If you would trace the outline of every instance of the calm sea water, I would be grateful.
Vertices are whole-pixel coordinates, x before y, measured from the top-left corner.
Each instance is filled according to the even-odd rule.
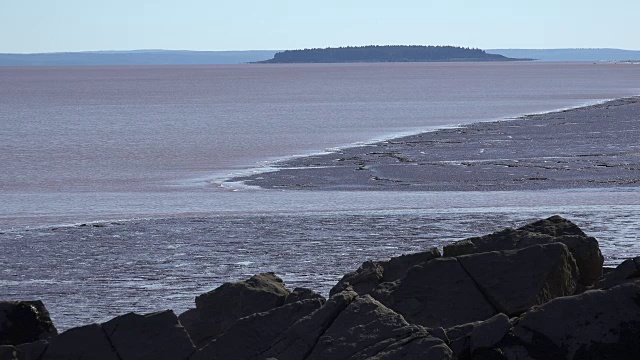
[[[574,106],[605,99],[640,94],[640,66],[625,64],[553,63],[392,63],[380,64],[241,65],[176,67],[114,67],[0,68],[0,198],[0,228],[118,217],[168,215],[201,211],[251,210],[251,206],[235,205],[250,202],[252,195],[226,198],[217,183],[229,175],[245,172],[278,158],[324,151],[332,148],[450,125],[495,119]],[[276,202],[289,202],[278,193]],[[262,210],[263,204],[256,204],[256,210]]]
[[[575,221],[599,239],[609,265],[624,257],[640,255],[640,192],[638,188],[505,192],[430,193],[426,192],[321,192],[271,191],[222,186],[223,180],[240,173],[263,170],[273,160],[453,125],[490,120],[583,105],[602,100],[640,94],[640,66],[627,64],[551,63],[428,63],[412,64],[253,65],[169,67],[0,68],[0,298],[19,299],[43,299],[61,328],[99,321],[129,311],[143,312],[167,308],[181,311],[193,305],[193,296],[231,280],[236,280],[260,271],[277,271],[291,286],[304,285],[325,293],[341,275],[366,259],[387,257],[522,223],[537,218],[559,213]],[[109,219],[98,226],[50,227],[56,224],[76,224]]]

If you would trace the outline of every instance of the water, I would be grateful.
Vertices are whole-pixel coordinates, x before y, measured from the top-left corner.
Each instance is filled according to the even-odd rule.
[[[146,313],[170,308],[179,313],[194,306],[194,297],[229,281],[236,281],[260,272],[275,271],[291,289],[297,286],[309,287],[326,295],[343,274],[354,269],[366,259],[384,259],[401,254],[442,246],[448,242],[495,231],[507,226],[518,226],[535,219],[560,214],[579,224],[586,232],[598,238],[607,265],[618,264],[622,258],[640,255],[638,244],[640,229],[640,191],[633,189],[613,191],[584,191],[496,193],[490,202],[484,193],[355,193],[353,198],[377,200],[378,208],[343,211],[345,202],[338,202],[334,211],[317,210],[253,213],[231,213],[208,216],[93,223],[86,225],[16,231],[0,234],[0,246],[7,261],[0,271],[0,285],[5,299],[43,299],[59,329],[104,321],[130,311]],[[562,204],[569,197],[577,205]],[[327,193],[315,194],[318,200]]]
[[[193,305],[193,297],[226,281],[242,279],[260,271],[275,271],[291,286],[307,286],[326,294],[339,277],[367,259],[380,259],[443,244],[449,241],[556,214],[570,218],[599,239],[608,264],[615,264],[625,257],[639,255],[640,193],[637,188],[503,192],[313,192],[269,191],[221,186],[223,180],[241,172],[263,171],[272,160],[441,127],[572,107],[606,99],[640,94],[640,66],[625,64],[516,63],[456,64],[341,64],[208,66],[204,67],[0,68],[0,265],[0,297],[6,299],[43,299],[61,329],[107,319],[129,311],[148,312],[172,307],[177,313]]]
[[[580,105],[599,100],[640,94],[640,66],[625,64],[516,63],[443,63],[256,65],[157,67],[0,68],[0,165],[0,195],[4,200],[0,206],[0,229],[54,221],[59,216],[67,220],[70,215],[81,221],[110,216],[114,208],[124,216],[134,214],[159,215],[189,212],[189,208],[202,206],[193,199],[219,196],[219,182],[230,175],[250,171],[270,160],[296,155],[319,152],[332,148],[449,125],[495,119]],[[224,203],[224,210],[234,204]]]

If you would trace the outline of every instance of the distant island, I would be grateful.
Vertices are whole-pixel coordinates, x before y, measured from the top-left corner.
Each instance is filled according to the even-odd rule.
[[[390,45],[386,46],[371,46],[305,49],[301,50],[288,50],[276,53],[272,59],[262,61],[258,63],[339,63],[362,62],[444,62],[467,61],[520,61],[533,59],[519,59],[506,57],[498,54],[490,54],[480,49],[451,46],[399,46]]]
[[[442,46],[372,46],[359,48],[340,48],[336,50],[353,49],[381,48],[380,52],[387,51],[396,57],[392,61],[384,56],[379,59],[366,58],[362,59],[300,61],[278,61],[290,56],[298,56],[296,52],[304,52],[309,55],[315,51],[326,51],[330,49],[295,50],[291,51],[275,50],[224,51],[143,50],[104,51],[20,54],[0,53],[0,66],[131,66],[162,65],[205,65],[290,62],[360,62],[417,61],[421,62],[432,61],[507,61],[533,59],[553,62],[570,61],[587,62],[633,62],[640,61],[640,51],[615,49],[490,49],[484,50]],[[402,52],[410,53],[410,48],[426,48],[422,50],[416,49],[418,53],[428,54],[428,48],[434,48],[434,54],[423,57],[412,58]],[[456,49],[461,50],[468,57],[458,54]],[[445,55],[439,58],[435,53]],[[275,58],[276,53],[285,55],[279,55]]]

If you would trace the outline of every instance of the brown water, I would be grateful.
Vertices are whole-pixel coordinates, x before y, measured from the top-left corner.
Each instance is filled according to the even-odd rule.
[[[413,133],[436,127],[494,119],[580,105],[595,101],[640,93],[640,66],[624,64],[552,63],[519,63],[403,63],[371,64],[237,65],[174,67],[112,67],[0,68],[0,198],[0,228],[67,221],[71,218],[82,220],[116,216],[188,213],[195,209],[209,211],[224,210],[234,206],[233,202],[194,203],[193,198],[219,196],[217,183],[229,176],[265,166],[271,160],[296,155],[313,153],[401,134]]]
[[[582,105],[601,100],[640,94],[640,66],[625,64],[514,63],[249,65],[189,67],[0,68],[0,275],[0,299],[43,299],[61,329],[101,320],[130,311],[143,312],[171,308],[179,312],[193,305],[193,297],[226,281],[238,280],[260,271],[274,271],[292,286],[307,286],[325,293],[342,274],[370,258],[380,259],[521,223],[536,218],[562,213],[599,238],[608,265],[626,257],[640,255],[640,188],[501,192],[287,192],[223,187],[220,182],[238,173],[266,170],[270,161],[439,127],[508,117]],[[55,227],[51,225],[109,219],[99,225]]]

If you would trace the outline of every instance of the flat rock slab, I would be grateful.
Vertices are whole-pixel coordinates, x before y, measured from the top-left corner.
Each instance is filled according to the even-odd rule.
[[[403,278],[411,267],[441,256],[440,252],[437,248],[433,248],[425,251],[393,257],[386,261],[368,261],[364,263],[355,271],[345,274],[341,280],[331,289],[330,296],[345,290],[349,287],[362,296],[371,293],[381,282],[391,282]]]
[[[574,295],[577,285],[578,271],[573,258],[564,244],[558,243],[553,243],[545,245],[536,245],[520,250],[482,253],[462,256],[456,258],[481,291],[490,302],[498,311],[511,316],[519,315],[535,305],[542,304],[556,297]]]
[[[638,359],[640,350],[640,282],[633,282],[613,287],[608,290],[591,290],[580,295],[556,299],[533,309],[521,316],[513,331],[520,344],[505,345],[502,351],[523,354],[535,359]]]
[[[292,159],[275,164],[279,171],[237,178],[231,181],[245,181],[249,184],[274,189],[322,190],[465,191],[489,191],[636,186],[640,183],[640,146],[637,140],[640,133],[640,98],[634,97],[575,109],[523,117],[515,120],[477,123],[458,128],[446,129],[399,138],[369,145],[345,149],[331,154]]]
[[[422,327],[408,324],[403,317],[382,305],[367,295],[358,298],[346,307],[319,339],[307,360],[370,359],[399,359],[414,358],[437,359],[452,359],[452,352],[441,340],[431,336],[427,330]]]
[[[172,310],[160,312],[146,315],[140,315],[133,313],[122,315],[102,324],[104,331],[107,335],[111,344],[121,360],[165,359],[170,360],[187,360],[196,350],[189,336]]]
[[[108,360],[122,360],[115,351],[102,327],[96,323],[91,325],[69,329],[51,340],[44,353],[41,360],[83,359]]]
[[[224,332],[192,356],[190,360],[224,360],[231,359],[240,360],[253,358],[268,350],[273,342],[297,321],[321,307],[324,303],[324,299],[308,299],[278,307],[267,312],[254,314],[240,319]]]
[[[596,289],[607,289],[620,284],[630,281],[634,281],[640,278],[640,267],[637,265],[640,264],[640,256],[633,259],[628,259],[624,261],[614,269],[605,274],[602,279],[595,283],[593,287]]]
[[[440,327],[447,328],[452,326],[490,318],[498,312],[482,293],[474,281],[455,258],[438,258],[411,268],[403,279],[388,283],[382,283],[371,295],[388,307],[401,314],[411,323],[429,327]]]
[[[274,358],[280,360],[305,360],[313,350],[319,339],[332,324],[345,308],[358,297],[357,293],[350,291],[343,291],[329,298],[323,306],[312,313],[299,320],[275,340],[273,344],[267,352],[253,359],[260,360]]]
[[[200,348],[230,327],[236,320],[255,313],[264,312],[283,305],[290,293],[286,288],[282,280],[272,273],[256,274],[245,281],[224,284],[211,291],[196,297],[196,309],[189,310],[179,316],[180,321],[187,330],[195,345]]]
[[[599,248],[599,244],[595,238],[587,236],[579,227],[570,221],[559,216],[553,216],[548,218],[531,223],[517,229],[506,229],[484,236],[470,238],[452,243],[444,246],[444,256],[455,256],[493,251],[521,249],[535,245],[559,242],[565,244],[569,249],[576,262],[580,272],[579,282],[585,286],[591,285],[602,276],[602,267],[604,259]]]

